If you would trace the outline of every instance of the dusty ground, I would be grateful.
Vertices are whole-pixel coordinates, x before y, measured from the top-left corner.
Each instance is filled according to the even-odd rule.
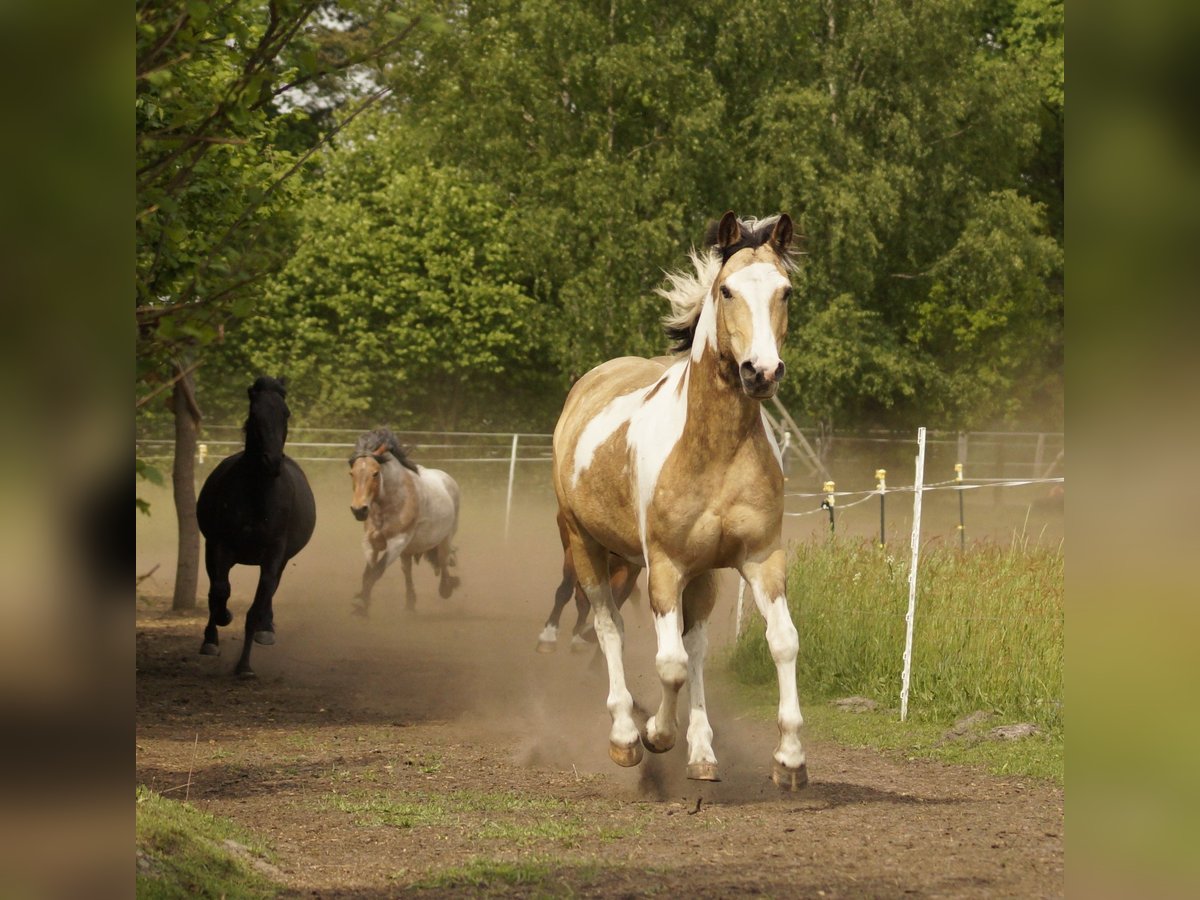
[[[810,787],[796,795],[780,794],[768,778],[775,725],[742,713],[721,689],[721,674],[710,675],[710,707],[723,783],[687,782],[684,744],[631,770],[618,769],[606,757],[605,677],[587,656],[534,654],[534,644],[558,574],[553,517],[543,508],[521,510],[505,543],[502,504],[465,508],[459,555],[464,585],[448,602],[437,598],[431,570],[417,568],[418,611],[404,614],[399,570],[384,576],[369,622],[349,615],[359,567],[357,526],[346,508],[348,485],[317,483],[320,520],[314,542],[290,567],[276,600],[277,645],[255,648],[256,682],[232,678],[253,572],[234,581],[235,625],[222,631],[222,657],[199,657],[203,617],[172,615],[161,601],[138,603],[136,781],[235,820],[266,839],[290,896],[370,897],[414,893],[451,896],[486,889],[520,894],[885,897],[1056,897],[1063,893],[1062,792],[1039,782],[996,778],[965,769],[809,741]],[[644,705],[657,699],[645,605],[627,611],[630,688]],[[137,539],[139,572],[160,561],[169,572],[171,535],[142,526]],[[718,651],[730,620],[731,591],[725,591],[713,641]],[[158,575],[142,586],[153,594],[168,594],[170,584]]]

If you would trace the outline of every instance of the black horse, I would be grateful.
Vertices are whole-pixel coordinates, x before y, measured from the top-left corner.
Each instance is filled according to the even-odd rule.
[[[297,464],[283,453],[289,415],[284,380],[260,376],[249,389],[249,414],[244,427],[245,449],[221,461],[203,484],[197,503],[198,525],[206,540],[205,563],[210,582],[209,616],[200,653],[207,655],[219,655],[218,626],[228,625],[233,618],[227,607],[230,594],[229,572],[234,564],[260,566],[260,576],[255,596],[245,620],[245,640],[236,672],[243,677],[255,676],[250,666],[251,640],[266,645],[274,644],[272,601],[286,563],[309,542],[315,526],[315,500],[305,476]]]

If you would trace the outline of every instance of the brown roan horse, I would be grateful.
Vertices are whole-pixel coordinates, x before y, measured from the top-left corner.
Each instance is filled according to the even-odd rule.
[[[439,579],[439,595],[448,598],[460,580],[449,571],[456,561],[452,542],[457,529],[460,501],[458,484],[446,472],[413,464],[390,429],[376,429],[360,436],[350,460],[350,472],[353,490],[351,510],[357,520],[364,522],[363,550],[366,561],[356,611],[364,615],[368,612],[372,589],[389,565],[398,558],[402,562],[406,591],[406,607],[411,611],[415,606],[415,591],[411,566],[424,555],[431,563]]]
[[[624,767],[640,763],[643,745],[654,753],[669,750],[676,741],[678,695],[685,681],[689,686],[688,778],[719,781],[703,687],[706,624],[716,599],[715,568],[734,567],[745,579],[766,622],[766,636],[778,674],[780,741],[774,753],[773,779],[783,788],[797,790],[807,782],[795,672],[799,638],[785,599],[785,553],[781,546],[783,479],[779,453],[760,402],[773,396],[785,371],[779,348],[786,332],[792,224],[787,214],[763,220],[740,220],[730,211],[710,230],[704,250],[691,254],[696,273],[670,275],[671,288],[661,292],[673,305],[666,324],[678,354],[674,362],[629,357],[608,361],[584,375],[570,391],[554,434],[554,483],[580,583],[591,602],[599,641],[609,669],[610,757]],[[648,593],[657,639],[656,667],[663,690],[660,705],[639,733],[623,668],[623,625],[609,588],[609,551],[647,570]]]

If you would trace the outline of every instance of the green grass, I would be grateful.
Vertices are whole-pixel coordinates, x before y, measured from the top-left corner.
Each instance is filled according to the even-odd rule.
[[[908,553],[858,540],[834,539],[795,546],[789,572],[789,606],[801,637],[797,673],[803,708],[811,730],[845,742],[885,747],[952,760],[983,763],[992,769],[1061,779],[1063,734],[1063,555],[1060,548],[1046,548],[1018,540],[1007,546],[984,544],[968,547],[966,554],[946,545],[924,547],[920,561],[908,722],[902,725],[897,720],[907,604]],[[994,713],[992,724],[1032,721],[1045,735],[1013,742],[957,742],[934,746],[954,719],[978,709]],[[736,679],[746,686],[774,686],[776,676],[760,617],[754,615],[727,662]],[[849,695],[867,696],[892,712],[852,714],[824,707],[828,700]]]
[[[489,888],[521,886],[525,887],[541,885],[550,878],[553,869],[541,861],[527,861],[513,862],[479,859],[475,859],[462,866],[446,869],[426,879],[414,883],[410,886],[417,889]]]
[[[274,897],[280,888],[253,869],[243,856],[228,849],[224,841],[235,841],[253,855],[265,859],[268,855],[261,843],[233,823],[201,811],[187,803],[168,799],[143,787],[138,787],[136,794],[136,845],[149,863],[150,872],[139,871],[136,877],[136,895],[140,898],[212,897],[232,900]]]

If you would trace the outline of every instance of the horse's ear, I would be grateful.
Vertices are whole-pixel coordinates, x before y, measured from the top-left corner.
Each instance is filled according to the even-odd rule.
[[[737,216],[733,211],[727,211],[720,221],[717,231],[717,248],[724,249],[740,241],[742,236]]]
[[[793,224],[789,214],[783,213],[776,222],[769,240],[771,246],[779,256],[785,255],[790,247],[793,236]]]
[[[371,452],[374,459],[380,463],[384,462],[387,455],[390,451],[386,445],[381,445]]]

